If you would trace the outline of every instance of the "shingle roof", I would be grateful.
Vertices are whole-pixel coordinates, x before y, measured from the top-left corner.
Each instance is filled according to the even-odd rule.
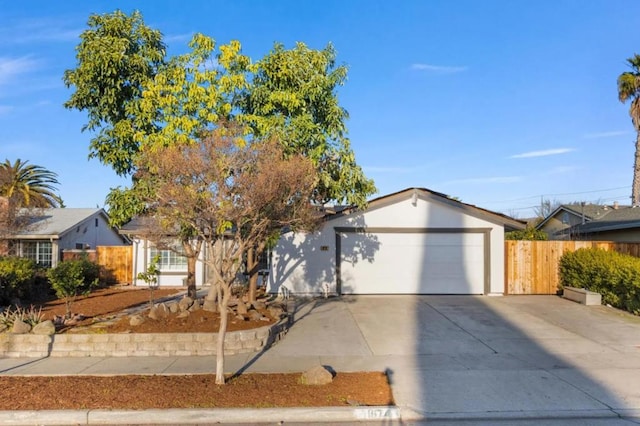
[[[15,235],[17,236],[39,236],[56,237],[61,235],[70,230],[87,219],[99,213],[106,214],[102,208],[51,208],[49,209],[38,209],[34,211],[23,211],[23,214],[29,215],[29,224]]]

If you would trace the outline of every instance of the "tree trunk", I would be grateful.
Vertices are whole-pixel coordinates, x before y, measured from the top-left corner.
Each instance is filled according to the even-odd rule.
[[[631,201],[633,207],[640,206],[640,128],[637,132],[635,148],[635,154],[633,175],[632,194]]]
[[[222,296],[219,300],[220,322],[216,351],[216,374],[215,383],[221,385],[225,384],[224,369],[224,343],[226,335],[228,316],[228,304],[230,297],[230,286],[225,283],[223,283],[219,286],[222,287]]]
[[[196,265],[196,258],[190,255],[187,259],[187,295],[194,300],[197,298],[196,281],[195,277]]]

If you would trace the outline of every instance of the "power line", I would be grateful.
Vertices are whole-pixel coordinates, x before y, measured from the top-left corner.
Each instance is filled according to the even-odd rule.
[[[576,195],[593,193],[604,192],[623,189],[630,189],[630,186],[625,186],[623,187],[619,187],[606,189],[586,191],[579,192],[565,193],[561,193],[543,194],[526,197],[516,199],[493,201],[478,203],[479,204],[486,204],[501,203],[521,201],[532,199],[538,199],[551,196]]]

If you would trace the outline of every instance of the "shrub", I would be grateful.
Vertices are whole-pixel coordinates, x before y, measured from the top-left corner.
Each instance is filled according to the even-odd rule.
[[[27,298],[32,295],[36,274],[38,270],[37,264],[33,261],[29,259],[12,256],[0,258],[0,298],[5,302],[9,302],[15,298]]]
[[[505,240],[517,240],[540,241],[547,241],[548,237],[547,233],[541,230],[538,230],[532,227],[527,227],[526,229],[520,230],[512,231],[505,233]]]
[[[71,313],[71,305],[77,295],[87,295],[98,283],[99,267],[86,259],[76,259],[61,262],[54,268],[49,270],[48,277],[55,292],[57,297],[65,299],[66,309],[66,317],[70,319]]]
[[[640,315],[640,258],[611,251],[592,249],[580,249],[574,252],[567,252],[561,257],[559,266],[560,282],[562,287],[567,286],[581,288],[600,293],[604,303]]]

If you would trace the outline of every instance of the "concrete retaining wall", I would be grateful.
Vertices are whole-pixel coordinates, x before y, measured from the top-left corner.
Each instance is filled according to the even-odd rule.
[[[217,333],[175,333],[81,334],[58,334],[50,336],[42,335],[2,333],[0,337],[0,357],[24,358],[57,357],[153,356],[171,356],[216,355]],[[226,355],[259,351],[275,343],[286,334],[290,323],[285,319],[276,324],[255,329],[226,333],[225,350]]]

